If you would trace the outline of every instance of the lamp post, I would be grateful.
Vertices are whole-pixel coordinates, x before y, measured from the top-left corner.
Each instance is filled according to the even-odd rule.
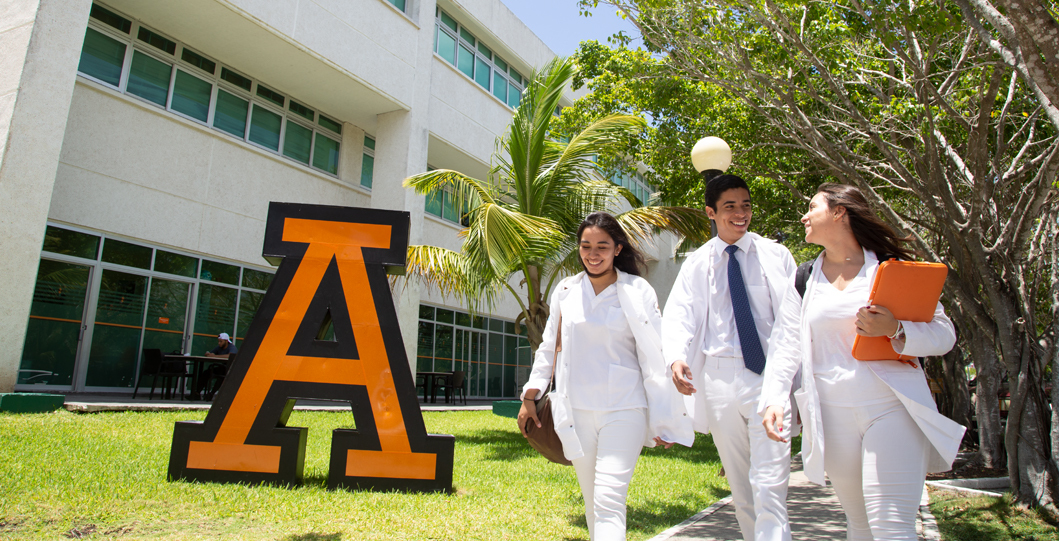
[[[710,136],[701,139],[694,145],[690,155],[693,165],[702,176],[705,183],[708,184],[710,180],[726,171],[731,164],[732,158],[730,147],[725,141],[717,137]],[[718,235],[715,221],[711,220],[711,237]]]

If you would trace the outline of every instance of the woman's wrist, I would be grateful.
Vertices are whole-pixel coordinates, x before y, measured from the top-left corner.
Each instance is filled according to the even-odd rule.
[[[897,322],[897,328],[893,334],[889,335],[890,340],[900,340],[904,338],[904,330],[902,322],[899,319]]]

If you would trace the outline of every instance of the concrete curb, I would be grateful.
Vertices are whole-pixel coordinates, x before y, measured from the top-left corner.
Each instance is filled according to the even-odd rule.
[[[1003,477],[981,478],[959,479],[951,479],[928,482],[934,485],[940,485],[981,490],[992,489],[1006,489],[1010,487],[1010,477]]]
[[[917,518],[920,528],[921,539],[925,541],[941,541],[940,531],[935,518],[930,510],[930,501],[929,492],[925,486],[924,486]]]
[[[1001,493],[983,490],[935,481],[927,481],[927,485],[937,489],[965,493],[969,495],[979,496],[1002,497]]]
[[[682,522],[662,532],[648,541],[664,541],[669,539],[681,532],[685,528],[700,521],[732,502],[732,496],[728,496],[718,501],[696,514]]]

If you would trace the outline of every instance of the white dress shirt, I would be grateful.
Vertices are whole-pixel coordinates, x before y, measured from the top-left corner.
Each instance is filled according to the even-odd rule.
[[[583,310],[582,314],[570,314],[578,320],[569,321],[578,339],[564,343],[564,348],[570,348],[571,360],[570,364],[571,406],[575,409],[602,411],[647,407],[647,403],[636,348],[635,339],[619,302],[616,285],[612,284],[597,295],[589,278],[586,274],[581,283]]]
[[[839,290],[826,279],[822,272],[813,274],[814,285],[807,294],[805,314],[811,333],[811,344],[817,389],[821,403],[834,406],[853,407],[883,403],[894,399],[893,391],[864,363],[852,357],[852,349],[856,336],[856,312],[867,304],[871,288],[871,282],[865,274],[866,263],[854,279],[848,283],[845,289]]]
[[[715,357],[742,357],[742,351],[738,335],[728,284],[728,269],[729,255],[724,251],[728,244],[722,242],[714,244],[715,256],[722,262],[716,269],[715,278],[710,285],[708,294],[711,308],[707,322],[707,331],[704,335],[703,351],[706,356]],[[755,325],[763,351],[768,352],[768,342],[775,319],[773,311],[768,282],[759,259],[758,251],[749,235],[744,235],[734,244],[739,248],[734,255],[739,264],[754,318]]]

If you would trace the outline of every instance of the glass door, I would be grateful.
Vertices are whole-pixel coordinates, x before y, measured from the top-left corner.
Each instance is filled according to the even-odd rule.
[[[60,386],[68,389],[72,386],[76,360],[83,334],[86,299],[91,267],[43,259],[39,266],[20,368],[18,372],[17,384]]]
[[[118,387],[133,388],[142,358],[142,350],[146,348],[160,349],[163,354],[182,352],[186,343],[189,301],[191,292],[191,283],[159,278],[154,278],[104,268],[98,294],[85,387]]]
[[[230,335],[234,333],[238,306],[238,290],[234,288],[208,284],[200,282],[198,290],[198,297],[196,305],[194,331],[190,354],[200,356],[217,347],[217,336],[223,332]]]
[[[148,277],[109,269],[103,269],[97,300],[85,385],[89,387],[133,387],[137,363],[140,356],[140,348],[147,296]]]
[[[484,340],[483,333],[476,331],[468,331],[469,352],[468,375],[468,395],[474,397],[486,396],[485,385],[485,368],[483,362]]]
[[[152,278],[148,300],[146,321],[144,328],[143,349],[159,349],[164,354],[184,352],[188,308],[191,289],[191,283],[157,278]]]

